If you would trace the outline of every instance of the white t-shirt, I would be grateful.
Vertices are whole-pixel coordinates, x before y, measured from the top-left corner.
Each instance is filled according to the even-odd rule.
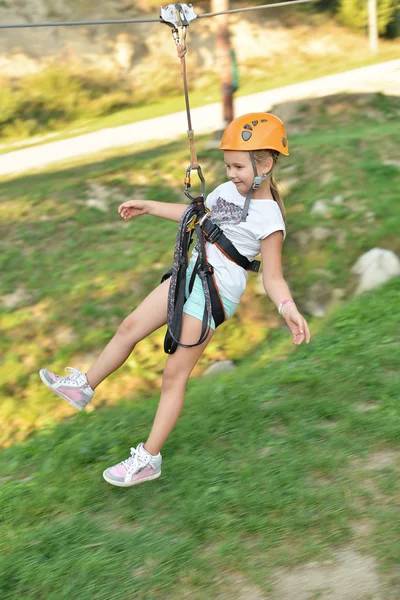
[[[285,225],[278,203],[272,199],[257,199],[251,200],[246,222],[240,222],[245,199],[237,190],[233,182],[225,182],[208,195],[205,204],[211,211],[210,216],[211,220],[220,227],[226,236],[241,254],[251,261],[260,253],[260,241],[276,231],[283,231],[284,239],[286,235]],[[238,303],[245,291],[248,277],[247,271],[229,259],[214,245],[207,241],[206,248],[208,259],[213,268],[220,293],[232,302]],[[195,247],[192,256],[197,257],[197,251]]]

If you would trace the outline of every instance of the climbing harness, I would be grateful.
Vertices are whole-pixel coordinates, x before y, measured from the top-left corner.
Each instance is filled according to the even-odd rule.
[[[206,242],[213,244],[228,258],[248,271],[259,272],[260,262],[256,260],[250,261],[238,252],[230,240],[225,236],[220,227],[210,220],[209,213],[204,204],[204,196],[199,196],[192,199],[191,203],[184,212],[179,224],[174,253],[173,267],[163,276],[161,282],[171,277],[168,299],[167,328],[164,344],[164,349],[167,354],[173,354],[179,345],[186,348],[194,347],[203,343],[208,337],[210,330],[211,319],[214,319],[215,327],[219,326],[226,318],[224,307],[219,293],[212,266],[208,261],[206,250]],[[194,232],[196,235],[198,256],[189,283],[189,297],[192,291],[196,275],[200,277],[205,299],[201,333],[197,342],[189,345],[180,341],[184,305],[187,299],[186,292],[186,280],[189,249],[192,243]]]
[[[190,21],[196,18],[194,10],[186,5],[176,4],[161,10],[161,18],[171,29],[181,63],[188,128],[188,134],[191,162],[186,171],[184,182],[184,193],[192,202],[184,212],[179,224],[174,253],[174,261],[172,269],[163,276],[162,281],[170,277],[170,283],[168,301],[167,323],[168,327],[163,348],[168,355],[174,353],[178,346],[188,348],[197,346],[203,343],[209,335],[212,318],[217,328],[226,318],[224,307],[215,278],[213,267],[208,261],[206,250],[206,242],[215,244],[223,254],[246,270],[258,272],[260,265],[259,261],[250,261],[239,253],[217,224],[213,223],[205,206],[205,180],[197,158],[194,142],[194,133],[191,118],[186,72],[186,31]],[[188,290],[189,296],[192,292],[196,275],[200,278],[205,300],[201,331],[198,341],[193,344],[185,344],[180,340],[184,305],[187,299],[186,290],[186,283],[189,249],[192,243],[194,232],[196,236],[198,256],[190,278]],[[195,197],[189,192],[192,170],[196,170],[201,183],[201,194]]]

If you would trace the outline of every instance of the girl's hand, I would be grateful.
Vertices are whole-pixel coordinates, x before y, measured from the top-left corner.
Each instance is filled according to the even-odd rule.
[[[298,311],[294,303],[289,303],[282,307],[281,313],[285,320],[293,336],[293,343],[297,345],[301,344],[305,340],[308,345],[310,338],[310,332],[306,321]]]
[[[127,221],[133,217],[139,216],[145,214],[146,214],[146,201],[142,200],[130,200],[132,201],[125,202],[118,207],[118,212],[125,221]]]

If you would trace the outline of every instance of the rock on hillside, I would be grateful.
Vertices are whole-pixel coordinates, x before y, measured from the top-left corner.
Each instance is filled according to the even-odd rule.
[[[380,248],[374,248],[361,256],[353,267],[352,272],[360,276],[359,284],[356,293],[357,295],[369,290],[375,289],[384,283],[395,277],[400,276],[400,260],[393,251]]]

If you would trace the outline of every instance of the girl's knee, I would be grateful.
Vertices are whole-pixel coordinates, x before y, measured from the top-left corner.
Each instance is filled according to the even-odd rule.
[[[137,329],[138,321],[136,318],[135,313],[131,313],[122,321],[117,331],[118,334],[127,337],[131,338],[134,334],[135,330]]]
[[[162,385],[165,390],[165,388],[178,387],[185,386],[189,378],[190,373],[187,373],[187,371],[177,364],[171,365],[167,363],[163,374]]]

